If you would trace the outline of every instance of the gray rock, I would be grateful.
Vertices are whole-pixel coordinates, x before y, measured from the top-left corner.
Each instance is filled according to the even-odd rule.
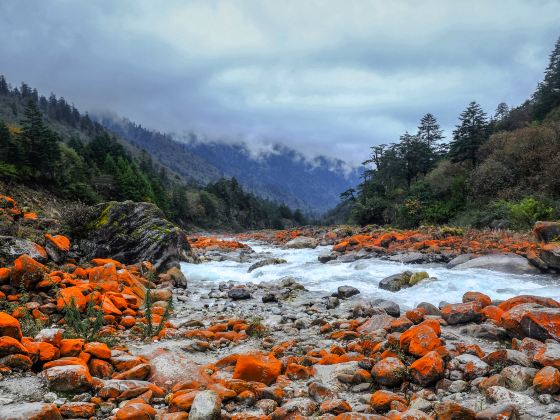
[[[221,416],[221,399],[216,392],[209,390],[198,392],[193,401],[189,415],[189,420],[219,420]]]
[[[339,286],[338,288],[338,292],[337,294],[338,298],[346,299],[351,297],[360,293],[360,291],[356,288],[352,286],[345,285],[343,286]]]
[[[381,280],[379,284],[379,288],[390,291],[394,292],[398,291],[403,288],[409,287],[408,283],[410,278],[412,275],[412,271],[405,271],[405,272],[393,275],[385,278]]]
[[[509,253],[505,254],[497,254],[487,255],[475,258],[461,264],[456,265],[453,269],[461,270],[466,269],[485,269],[503,272],[513,274],[536,274],[540,273],[540,270],[534,266],[525,258],[516,254]]]
[[[418,307],[416,308],[420,308],[425,310],[427,315],[440,316],[441,316],[441,311],[436,307],[432,304],[426,302],[422,302],[416,306]]]
[[[537,372],[537,369],[516,365],[512,365],[503,369],[500,374],[504,378],[505,382],[505,386],[509,389],[515,391],[523,391],[532,386],[533,380]]]
[[[318,261],[322,263],[326,263],[330,261],[335,260],[337,257],[337,255],[332,253],[327,253],[329,254],[322,254],[318,256]]]
[[[533,231],[537,239],[541,242],[547,243],[556,240],[560,239],[560,222],[548,221],[537,221],[534,226]]]
[[[520,420],[519,413],[515,405],[510,403],[502,403],[493,405],[483,410],[478,412],[476,416],[476,420],[494,420],[502,418],[510,420]]]
[[[311,237],[300,236],[293,239],[286,243],[285,246],[288,248],[296,249],[311,248],[316,248],[318,245],[318,241],[315,239]]]
[[[451,260],[446,266],[446,268],[451,269],[472,259],[476,257],[472,254],[461,254]]]
[[[250,299],[251,295],[249,291],[245,288],[239,287],[235,287],[237,288],[230,289],[228,292],[228,297],[233,300],[243,300]]]
[[[37,261],[43,263],[47,261],[47,255],[39,251],[40,247],[36,243],[29,240],[10,236],[0,236],[0,264],[8,266],[12,264],[15,259],[24,254],[26,254]]]
[[[374,306],[378,307],[382,309],[389,315],[395,317],[399,317],[400,315],[400,306],[395,302],[389,300],[381,299],[376,299],[371,302],[372,306]]]
[[[37,419],[62,420],[62,417],[58,409],[55,404],[49,403],[32,402],[30,403],[20,403],[12,405],[7,405],[0,408],[0,420],[30,420]]]
[[[259,268],[269,265],[274,265],[283,264],[287,262],[285,259],[275,258],[267,258],[269,259],[262,260],[255,263],[249,267],[248,272],[249,273]]]
[[[77,241],[79,248],[84,254],[84,259],[89,261],[93,258],[111,258],[126,264],[133,264],[143,261],[151,261],[158,272],[162,272],[173,266],[178,266],[180,261],[187,261],[192,258],[186,233],[166,219],[164,214],[156,205],[149,203],[139,203],[130,201],[120,202],[113,201],[94,206],[83,227],[84,237]]]
[[[469,354],[464,353],[452,359],[448,364],[448,368],[451,370],[456,370],[462,372],[467,380],[471,380],[477,377],[486,375],[490,369],[489,365],[476,356]]]
[[[427,255],[420,252],[412,251],[414,252],[407,252],[391,256],[388,259],[392,261],[400,262],[404,264],[417,264],[426,262],[430,259]]]

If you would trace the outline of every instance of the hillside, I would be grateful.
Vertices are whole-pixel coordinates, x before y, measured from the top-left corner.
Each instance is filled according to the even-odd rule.
[[[0,178],[13,189],[20,185],[48,191],[67,200],[89,204],[113,200],[130,200],[154,203],[171,219],[185,227],[192,226],[207,228],[236,229],[278,227],[304,222],[301,213],[292,211],[286,207],[245,192],[235,180],[222,179],[213,174],[212,178],[215,182],[204,185],[188,185],[190,179],[179,174],[145,150],[122,138],[113,135],[98,123],[91,120],[87,114],[83,115],[63,98],[58,98],[53,94],[48,98],[40,95],[36,90],[23,83],[17,88],[10,86],[4,78],[0,75]],[[194,173],[201,160],[191,156]],[[191,160],[183,161],[183,168],[190,168]]]
[[[235,144],[216,141],[201,141],[194,135],[184,139],[147,129],[128,120],[109,114],[104,114],[94,117],[107,129],[137,146],[147,151],[187,180],[204,184],[222,177],[235,177],[245,189],[261,197],[284,203],[292,208],[299,208],[311,213],[322,213],[337,205],[339,201],[339,194],[349,188],[358,185],[360,178],[360,170],[350,168],[342,161],[321,156],[310,160],[294,150],[277,144],[271,152],[255,156],[243,142]]]
[[[555,220],[560,218],[560,182],[557,175],[560,171],[560,38],[552,52],[544,78],[530,98],[521,105],[510,109],[505,103],[500,103],[490,118],[478,103],[472,101],[460,115],[451,139],[448,143],[442,143],[442,132],[435,117],[429,113],[423,117],[415,134],[405,133],[394,144],[374,147],[368,161],[370,165],[365,181],[359,186],[357,195],[348,197],[352,220],[360,224],[391,224],[401,227],[413,227],[421,225],[451,224],[483,228],[509,228],[521,230],[530,228],[537,220]]]

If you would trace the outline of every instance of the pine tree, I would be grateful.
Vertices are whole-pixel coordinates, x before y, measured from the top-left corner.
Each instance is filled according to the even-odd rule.
[[[549,58],[549,64],[546,70],[544,79],[538,86],[536,91],[533,96],[532,100],[534,105],[534,117],[540,120],[544,118],[551,110],[560,105],[560,37],[556,42],[555,46]]]
[[[508,115],[510,110],[508,106],[505,102],[501,102],[497,107],[494,116],[493,115],[493,120],[499,122],[503,121]]]
[[[418,128],[417,137],[422,141],[426,143],[430,149],[434,149],[437,143],[443,139],[443,130],[441,130],[436,118],[430,113],[428,113],[421,118],[420,124]]]
[[[488,122],[486,113],[482,109],[479,104],[473,101],[469,105],[460,115],[460,121],[453,133],[453,139],[450,144],[449,155],[454,162],[470,161],[474,165],[476,165],[477,159],[477,153],[479,148],[488,137]]]
[[[9,92],[9,87],[3,75],[0,75],[0,94],[5,95],[7,95]]]

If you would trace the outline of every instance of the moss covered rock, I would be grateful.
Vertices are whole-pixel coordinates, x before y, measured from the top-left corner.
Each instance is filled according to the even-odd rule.
[[[151,261],[156,269],[160,272],[177,265],[181,261],[189,260],[190,255],[190,249],[185,232],[166,219],[163,213],[156,205],[149,203],[139,203],[130,201],[120,202],[113,201],[95,206],[83,229],[84,235],[80,240],[79,247],[85,259],[102,258],[111,258],[126,264],[131,264],[146,260]]]

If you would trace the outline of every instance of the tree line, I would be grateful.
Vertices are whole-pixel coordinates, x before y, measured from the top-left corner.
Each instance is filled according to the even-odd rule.
[[[244,191],[235,179],[222,179],[206,186],[187,185],[178,177],[154,161],[148,153],[142,150],[132,150],[98,124],[61,98],[52,95],[47,99],[23,83],[19,89],[10,87],[4,77],[0,75],[0,178],[6,182],[27,184],[48,189],[58,196],[90,204],[110,200],[122,200],[145,201],[157,204],[169,218],[185,226],[240,229],[255,228],[281,228],[307,222],[299,210],[294,211],[281,204],[262,199]]]
[[[391,224],[402,227],[413,227],[423,224],[454,224],[481,227],[503,227],[526,229],[538,219],[560,218],[560,180],[556,174],[560,173],[560,38],[552,51],[544,79],[530,98],[518,107],[510,109],[505,103],[500,103],[491,117],[477,103],[472,101],[460,115],[450,141],[445,143],[443,132],[436,118],[430,112],[422,118],[415,133],[403,133],[398,142],[373,146],[369,157],[364,163],[368,169],[364,172],[363,181],[356,189],[350,189],[341,194],[343,202],[340,208],[348,209],[351,221],[361,224]]]

